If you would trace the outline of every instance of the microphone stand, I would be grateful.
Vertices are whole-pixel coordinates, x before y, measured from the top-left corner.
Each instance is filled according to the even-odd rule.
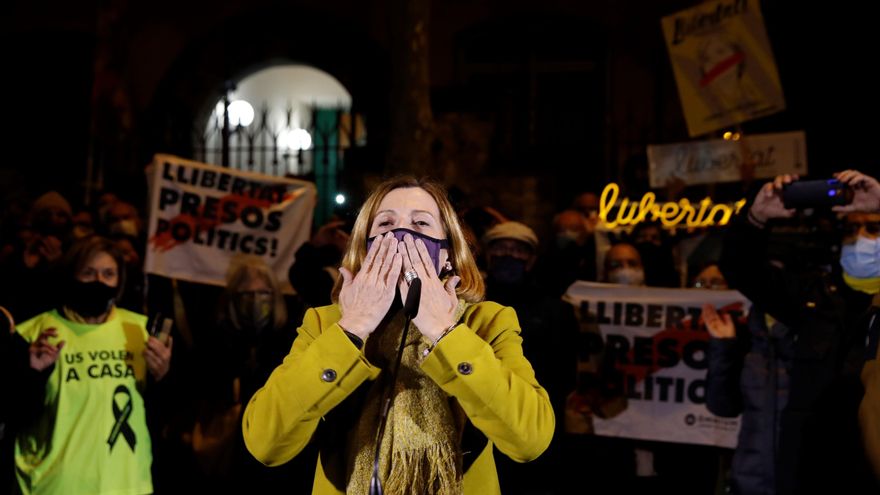
[[[390,379],[390,385],[385,388],[381,405],[379,426],[376,437],[373,468],[370,484],[369,495],[383,495],[379,472],[380,448],[386,425],[392,399],[392,395],[396,384],[398,372],[401,365],[403,353],[411,320],[417,316],[419,308],[421,287],[421,282],[419,278],[414,278],[410,284],[404,306],[405,322],[397,355],[395,365],[391,372]]]

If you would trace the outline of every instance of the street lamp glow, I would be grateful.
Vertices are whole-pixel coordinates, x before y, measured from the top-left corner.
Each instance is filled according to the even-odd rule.
[[[312,142],[310,134],[304,129],[292,129],[281,134],[279,138],[279,143],[281,147],[289,149],[293,151],[306,150],[311,148]]]
[[[344,195],[340,193],[338,194],[337,194],[335,198],[335,202],[339,205],[341,205],[345,203],[346,199]]]
[[[236,126],[242,126],[247,127],[254,121],[254,110],[250,103],[244,100],[235,100],[229,104],[228,111],[230,124]]]

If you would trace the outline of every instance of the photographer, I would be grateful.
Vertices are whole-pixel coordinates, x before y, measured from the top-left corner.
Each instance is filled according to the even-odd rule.
[[[748,297],[757,309],[789,328],[793,335],[793,353],[787,369],[788,389],[787,403],[780,413],[779,424],[763,441],[776,450],[773,482],[768,493],[829,493],[838,491],[842,480],[854,490],[849,493],[874,492],[862,451],[860,433],[854,418],[863,393],[859,378],[864,356],[864,346],[867,324],[864,319],[871,302],[870,285],[864,275],[869,267],[877,268],[876,256],[870,260],[860,247],[870,240],[863,223],[858,223],[865,213],[880,213],[880,186],[874,178],[849,170],[835,174],[841,186],[834,194],[820,191],[826,199],[842,191],[851,193],[850,202],[832,207],[832,211],[847,214],[848,231],[844,238],[840,265],[794,270],[789,259],[771,259],[768,253],[768,223],[794,216],[797,209],[787,206],[784,197],[786,188],[798,180],[797,176],[782,175],[762,187],[751,206],[732,223],[725,239],[720,266],[730,285]],[[740,486],[733,486],[733,493],[753,493]],[[820,194],[815,194],[815,205],[822,205]]]

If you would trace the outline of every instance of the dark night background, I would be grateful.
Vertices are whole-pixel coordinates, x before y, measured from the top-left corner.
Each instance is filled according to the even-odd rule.
[[[156,151],[192,156],[191,130],[221,93],[224,81],[238,80],[257,69],[282,61],[308,63],[328,72],[344,84],[369,122],[369,146],[351,159],[340,181],[354,191],[374,177],[401,170],[434,175],[515,217],[536,221],[566,205],[577,192],[600,189],[609,181],[624,181],[625,192],[635,196],[646,186],[645,145],[689,140],[660,26],[660,18],[696,4],[682,1],[455,0],[309,1],[76,1],[44,0],[6,3],[2,20],[5,157],[0,174],[4,192],[27,190],[31,195],[57,187],[79,203],[89,154],[103,166],[104,187],[140,200],[145,189],[142,168]],[[810,173],[818,178],[851,166],[876,175],[877,76],[874,68],[877,19],[855,2],[803,2],[764,0],[762,8],[788,106],[785,112],[743,124],[744,133],[806,130]],[[415,168],[393,163],[396,124],[392,109],[401,108],[393,90],[400,28],[415,19],[427,19],[429,94],[435,133],[429,157]],[[423,10],[407,17],[404,5],[414,5]]]

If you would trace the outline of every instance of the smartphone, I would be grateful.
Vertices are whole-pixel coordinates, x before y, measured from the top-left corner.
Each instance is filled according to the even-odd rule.
[[[161,313],[157,313],[149,318],[147,326],[148,331],[151,336],[155,337],[164,344],[167,344],[173,324],[173,321],[169,318],[164,317]]]
[[[847,185],[835,179],[826,180],[801,180],[793,182],[784,186],[782,195],[785,208],[794,208],[798,209],[816,207],[829,207],[849,204],[852,200],[853,190]]]

